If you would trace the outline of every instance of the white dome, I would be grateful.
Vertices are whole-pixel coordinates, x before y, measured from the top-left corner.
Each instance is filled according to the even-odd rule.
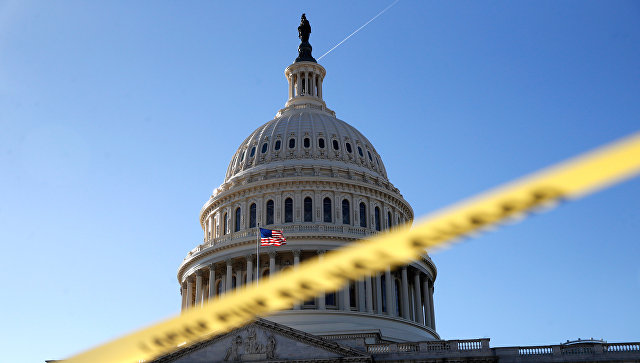
[[[354,127],[324,111],[311,108],[289,110],[280,115],[256,129],[241,144],[232,158],[226,173],[225,183],[248,172],[256,172],[262,169],[272,168],[276,165],[285,167],[292,166],[334,166],[367,173],[374,177],[381,177],[387,179],[386,171],[380,156],[367,138]]]

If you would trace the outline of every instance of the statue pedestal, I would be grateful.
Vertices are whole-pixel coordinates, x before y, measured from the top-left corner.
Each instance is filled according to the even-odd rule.
[[[305,61],[316,62],[316,61],[312,56],[312,47],[308,41],[307,42],[303,41],[299,46],[298,49],[299,55],[296,59],[295,62],[300,62]]]

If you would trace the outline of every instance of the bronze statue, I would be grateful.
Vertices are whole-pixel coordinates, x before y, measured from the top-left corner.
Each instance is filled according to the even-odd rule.
[[[311,56],[312,48],[309,42],[309,38],[311,31],[310,23],[307,19],[305,14],[303,12],[301,18],[300,24],[298,28],[299,38],[302,41],[298,48],[299,55],[294,62],[299,62],[306,61],[315,63],[317,61]]]
[[[301,17],[301,20],[300,25],[298,28],[299,38],[303,43],[307,42],[308,43],[311,30],[310,24],[306,17],[305,13],[303,13]]]

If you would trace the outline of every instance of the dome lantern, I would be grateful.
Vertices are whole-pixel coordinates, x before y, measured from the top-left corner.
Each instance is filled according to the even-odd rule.
[[[298,28],[299,36],[301,43],[298,48],[298,56],[294,62],[285,69],[285,76],[288,82],[288,99],[285,105],[285,108],[280,110],[276,116],[280,116],[287,111],[296,109],[311,108],[318,109],[326,112],[335,117],[335,112],[327,108],[322,96],[322,85],[326,72],[325,68],[318,64],[311,54],[312,48],[308,40],[311,30],[309,23],[304,13],[302,14],[301,23]]]

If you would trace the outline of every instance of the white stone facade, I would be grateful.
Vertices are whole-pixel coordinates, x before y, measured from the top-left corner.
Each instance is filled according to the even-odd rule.
[[[178,271],[184,310],[246,283],[297,264],[379,231],[412,221],[413,209],[388,179],[382,159],[369,140],[353,127],[337,118],[322,100],[322,84],[326,71],[315,62],[297,62],[286,68],[285,75],[289,82],[289,99],[274,119],[261,126],[242,142],[229,164],[224,183],[215,190],[200,212],[200,221],[205,241],[189,252]],[[329,292],[303,304],[269,317],[272,321],[324,337],[377,332],[385,340],[398,342],[437,339],[433,307],[433,285],[437,272],[434,264],[426,254],[409,265],[355,282],[340,291]],[[283,231],[288,243],[280,247],[260,247],[259,260],[256,254],[257,226]]]

